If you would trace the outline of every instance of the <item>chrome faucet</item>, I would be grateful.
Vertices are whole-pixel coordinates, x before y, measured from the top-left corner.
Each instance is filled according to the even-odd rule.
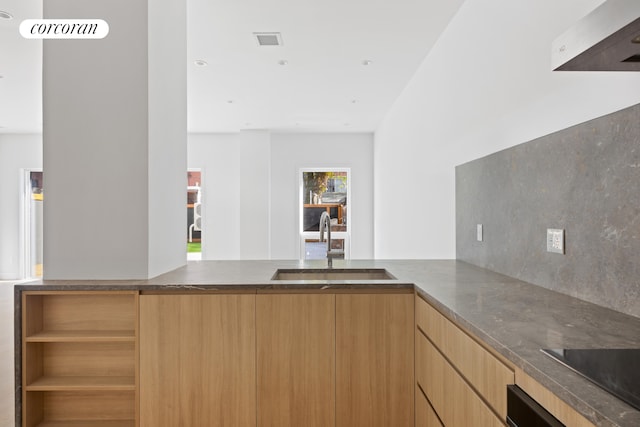
[[[320,218],[320,225],[319,229],[320,233],[320,242],[324,242],[324,231],[326,226],[327,232],[327,250],[328,268],[332,268],[332,262],[333,258],[344,258],[344,251],[331,249],[331,220],[330,216],[328,212],[324,211]]]

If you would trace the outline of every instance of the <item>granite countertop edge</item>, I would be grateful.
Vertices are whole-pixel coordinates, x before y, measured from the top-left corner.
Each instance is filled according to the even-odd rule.
[[[457,260],[353,260],[337,262],[334,266],[348,268],[385,268],[395,276],[398,280],[380,281],[334,281],[316,280],[283,282],[270,280],[274,271],[279,268],[318,268],[327,265],[319,262],[281,261],[204,261],[194,263],[149,280],[89,280],[41,281],[15,285],[16,309],[21,291],[100,290],[122,290],[182,292],[248,290],[278,290],[401,289],[414,288],[419,295],[552,392],[597,426],[630,427],[640,425],[640,411],[634,409],[541,353],[540,348],[640,348],[640,319],[530,284]]]

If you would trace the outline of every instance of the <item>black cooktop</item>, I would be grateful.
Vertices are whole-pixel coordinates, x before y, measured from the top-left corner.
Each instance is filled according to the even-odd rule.
[[[542,351],[616,396],[640,411],[640,349],[543,349]]]

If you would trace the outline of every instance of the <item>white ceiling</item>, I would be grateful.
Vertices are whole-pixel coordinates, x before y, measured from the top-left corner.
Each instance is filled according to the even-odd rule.
[[[370,132],[374,130],[408,82],[463,0],[322,0],[188,0],[188,132],[236,132],[243,129],[268,129],[278,131],[349,132]],[[17,31],[21,20],[41,16],[42,0],[0,0],[0,9],[14,14],[13,21],[0,20],[0,76],[0,133],[41,132],[41,41],[23,39]],[[259,47],[253,32],[281,32],[284,44],[278,47]],[[195,66],[194,61],[199,59],[207,61],[207,67]],[[371,60],[371,65],[363,66],[363,60]],[[279,65],[279,60],[287,60],[287,65]]]

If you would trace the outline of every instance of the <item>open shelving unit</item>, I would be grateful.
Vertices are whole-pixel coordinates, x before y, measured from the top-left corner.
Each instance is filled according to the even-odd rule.
[[[133,427],[138,425],[138,293],[134,291],[29,291],[23,293],[22,300],[22,421],[23,427],[72,427],[81,426],[108,427]]]

